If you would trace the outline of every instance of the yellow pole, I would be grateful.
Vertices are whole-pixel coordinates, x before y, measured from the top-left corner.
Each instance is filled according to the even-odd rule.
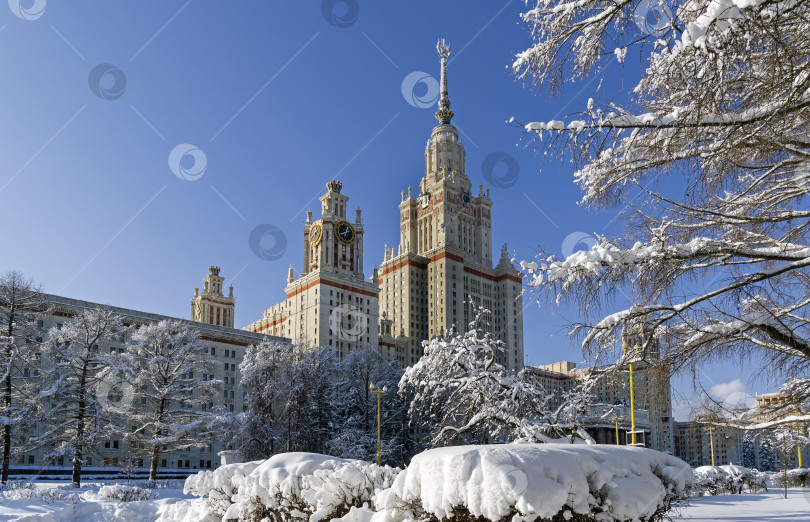
[[[713,429],[710,425],[709,429],[710,437],[710,445],[711,461],[711,465],[714,466],[715,464],[715,460],[713,446]]]
[[[797,445],[798,461],[798,467],[802,469],[802,458],[801,445],[801,441],[799,441]],[[797,434],[801,435],[801,430],[800,423],[797,423],[797,429],[796,427]],[[798,410],[797,412],[796,411],[797,415],[799,414]]]
[[[386,387],[383,387],[383,389],[378,389],[374,387],[373,382],[370,386],[370,391],[377,396],[377,461],[377,465],[380,466],[381,464],[381,395],[386,392]]]
[[[615,439],[616,441],[616,445],[619,445],[619,436],[618,421],[618,417],[614,417],[615,423],[615,431],[616,435]]]
[[[376,393],[377,397],[377,429],[378,440],[377,443],[377,465],[380,466],[381,462],[381,412],[380,414],[381,406],[380,400],[381,398],[381,393]]]
[[[637,443],[636,427],[635,422],[634,395],[633,365],[633,364],[629,362],[629,378],[630,396],[631,418],[631,444],[634,445]],[[626,340],[623,340],[622,344],[622,348],[623,354],[626,353],[627,346],[628,344]]]
[[[631,362],[629,365],[629,375],[630,395],[631,417],[631,436],[632,444],[635,445],[637,441],[635,418],[634,397],[634,388],[633,369],[633,365]]]

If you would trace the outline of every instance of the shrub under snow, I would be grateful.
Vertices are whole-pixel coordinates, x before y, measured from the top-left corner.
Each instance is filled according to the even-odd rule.
[[[750,492],[767,491],[766,482],[764,473],[741,466],[731,464],[720,466],[701,466],[694,470],[695,483],[693,489],[700,495],[707,493],[714,495],[725,492],[732,493],[741,493],[744,487]]]
[[[86,500],[92,501],[107,500],[117,500],[125,502],[148,500],[154,497],[152,489],[120,484],[104,485],[96,492],[88,491],[81,496]]]
[[[785,487],[785,479],[787,479],[787,487],[805,487],[810,486],[810,469],[806,468],[798,468],[796,469],[791,469],[786,472],[775,473],[771,478],[773,485],[780,488]]]
[[[265,461],[253,461],[253,462],[229,464],[220,467],[212,471],[202,471],[188,477],[185,482],[184,493],[204,497],[213,514],[222,517],[234,502],[232,498],[237,494],[239,486],[247,475]]]
[[[512,444],[508,445],[462,446],[428,450],[414,457],[409,467],[394,480],[393,486],[375,497],[376,508],[382,512],[373,515],[374,522],[395,522],[411,519],[470,519],[480,517],[490,520],[557,520],[561,517],[566,520],[654,520],[667,511],[674,500],[685,497],[693,478],[690,467],[680,459],[650,449],[621,446],[554,444]]]
[[[78,496],[74,493],[70,493],[62,488],[38,488],[35,483],[25,482],[9,482],[7,485],[0,487],[0,503],[7,501],[20,500],[38,500],[50,504],[58,502],[66,501],[76,504],[79,500]]]
[[[288,520],[296,518],[307,519],[312,522],[340,517],[349,512],[350,508],[369,505],[374,494],[390,486],[400,469],[386,466],[381,467],[362,461],[351,461],[318,454],[293,452],[276,455],[267,460],[224,466],[213,471],[206,471],[190,477],[186,481],[185,492],[203,496],[207,494],[207,501],[214,514],[225,520]]]

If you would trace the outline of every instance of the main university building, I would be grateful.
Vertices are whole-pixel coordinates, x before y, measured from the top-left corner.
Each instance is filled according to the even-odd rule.
[[[405,365],[413,365],[423,354],[422,342],[455,331],[463,332],[474,318],[479,305],[492,312],[479,326],[503,341],[505,349],[500,362],[511,370],[519,370],[523,363],[522,276],[510,261],[504,244],[497,266],[492,263],[492,201],[481,185],[475,190],[465,171],[465,150],[459,139],[458,131],[452,124],[447,78],[448,48],[441,43],[438,47],[441,58],[441,95],[436,116],[439,123],[432,131],[425,152],[425,168],[416,196],[411,188],[401,194],[399,244],[396,250],[386,246],[382,262],[367,281],[363,272],[364,232],[361,210],[357,209],[353,221],[347,214],[349,198],[342,193],[342,183],[334,181],[327,183],[327,191],[321,198],[321,217],[317,221],[308,211],[303,233],[303,269],[300,278],[294,279],[290,268],[285,300],[265,310],[262,318],[245,328],[250,331],[286,337],[309,346],[331,346],[342,356],[356,346],[377,346],[387,355]]]
[[[447,79],[448,48],[440,42],[441,70],[441,94],[436,124],[425,149],[425,169],[415,193],[411,187],[401,193],[399,242],[396,248],[386,246],[380,265],[366,278],[363,265],[365,232],[360,208],[351,216],[341,182],[329,181],[317,219],[308,211],[302,234],[302,272],[296,280],[290,267],[283,301],[267,308],[261,317],[243,329],[235,329],[235,300],[232,286],[226,291],[219,267],[212,266],[191,300],[189,326],[198,330],[221,365],[214,377],[225,384],[216,405],[233,412],[244,411],[239,365],[248,346],[267,340],[311,346],[331,346],[341,358],[357,347],[377,347],[383,354],[407,367],[417,362],[423,353],[423,341],[466,330],[480,306],[490,311],[478,325],[504,343],[500,363],[514,372],[523,368],[522,274],[513,266],[504,244],[496,263],[492,256],[492,202],[488,188],[474,187],[465,170],[465,149],[452,122]],[[223,444],[212,439],[186,451],[162,454],[161,473],[186,472],[219,466]],[[640,426],[657,434],[650,445],[661,450],[673,447],[669,394],[645,405],[651,417]],[[43,334],[84,310],[103,305],[48,294],[49,311],[37,323]],[[105,441],[82,468],[89,472],[124,466],[133,459],[122,440]],[[551,392],[569,390],[581,377],[572,364],[565,362],[531,369]],[[124,323],[134,326],[173,318],[124,308],[108,307],[120,315]],[[36,471],[46,465],[41,452],[15,456],[14,468]],[[615,387],[600,389],[598,402],[611,401],[627,394]],[[616,442],[610,425],[593,427],[601,431],[600,442]],[[99,348],[112,353],[123,348],[124,339]],[[21,378],[35,376],[37,368],[25,368]],[[629,418],[623,418],[620,429],[627,432]],[[136,459],[135,466],[149,465]]]

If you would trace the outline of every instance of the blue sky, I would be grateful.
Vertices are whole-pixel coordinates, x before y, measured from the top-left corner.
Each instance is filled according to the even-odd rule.
[[[300,272],[304,210],[316,207],[327,180],[339,177],[352,206],[362,207],[366,225],[365,273],[382,260],[384,244],[397,244],[399,192],[417,184],[424,171],[424,146],[435,123],[435,105],[420,107],[439,71],[435,40],[445,37],[453,52],[449,67],[450,98],[467,152],[467,172],[473,183],[492,189],[495,255],[504,241],[520,260],[532,258],[539,246],[556,253],[585,247],[593,234],[621,231],[618,210],[601,214],[577,205],[579,193],[571,178],[572,165],[558,160],[541,161],[529,140],[505,120],[534,121],[560,118],[581,109],[589,97],[620,101],[638,77],[638,61],[629,56],[625,66],[606,56],[601,80],[570,84],[558,97],[516,82],[508,68],[514,54],[530,45],[529,29],[519,21],[523,2],[470,2],[272,1],[216,2],[208,0],[117,2],[13,0],[0,8],[0,66],[5,73],[0,86],[0,219],[5,225],[0,270],[18,269],[38,280],[47,292],[187,318],[190,298],[211,263],[235,286],[238,327],[259,318],[263,309],[282,299],[288,265]],[[576,312],[542,300],[525,310],[526,353],[531,364],[583,358],[565,336],[567,322],[576,319]],[[280,230],[287,243],[261,243],[273,259],[258,258],[249,245],[250,232],[262,225]],[[710,368],[710,387],[740,376],[740,368]],[[206,169],[187,154],[173,172],[168,157],[193,149]]]

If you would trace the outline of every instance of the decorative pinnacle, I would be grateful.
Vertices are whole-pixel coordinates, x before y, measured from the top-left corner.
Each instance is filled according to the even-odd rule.
[[[440,124],[450,124],[452,118],[454,114],[450,109],[450,102],[448,94],[447,67],[447,62],[450,55],[450,47],[446,44],[444,39],[440,39],[437,43],[437,51],[441,60],[441,94],[439,102],[439,109],[435,115]]]

